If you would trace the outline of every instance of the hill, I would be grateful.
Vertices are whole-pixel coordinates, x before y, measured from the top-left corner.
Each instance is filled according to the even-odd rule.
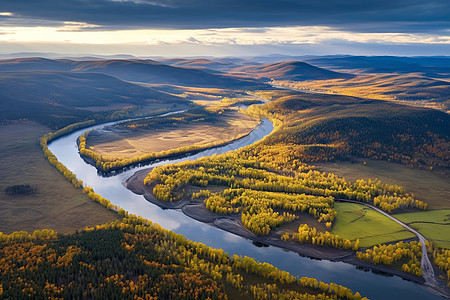
[[[352,75],[335,72],[320,68],[314,66],[304,62],[294,61],[289,61],[287,62],[283,62],[252,66],[239,67],[233,70],[230,74],[239,75],[247,75],[256,78],[261,79],[284,80],[321,80],[325,79],[348,78],[354,77]]]
[[[217,60],[213,60],[200,58],[198,59],[168,59],[160,60],[160,62],[166,64],[177,67],[205,69],[222,72],[230,71],[235,68],[239,67],[241,65],[227,61]]]
[[[365,98],[395,101],[401,101],[411,105],[432,107],[446,111],[450,110],[450,82],[426,77],[419,74],[373,74],[371,75],[359,75],[347,80],[337,79],[309,81],[307,82],[277,82],[282,86],[288,86],[292,88],[335,93],[343,95],[364,97]]]
[[[53,71],[35,71],[31,72],[0,72],[0,116],[0,120],[6,120],[29,119],[54,128],[67,125],[87,118],[107,116],[111,110],[120,110],[146,106],[148,109],[155,110],[188,106],[189,102],[181,98],[177,97],[145,87],[140,86],[123,81],[111,76],[93,73],[77,73]]]
[[[105,74],[116,77],[123,80],[148,83],[157,84],[168,84],[194,86],[237,88],[242,88],[257,87],[262,88],[263,85],[254,80],[237,78],[224,75],[213,74],[207,71],[190,68],[184,68],[171,66],[150,60],[119,60],[121,59],[107,60],[77,61],[62,59],[54,60],[39,58],[26,58],[24,59],[12,59],[0,61],[0,72],[7,71],[21,71],[42,70],[80,72],[99,73]]]
[[[73,68],[72,64],[73,62],[69,60],[55,60],[43,58],[33,57],[23,58],[8,59],[0,60],[0,72],[11,71],[42,71],[46,70],[57,71],[69,71]]]
[[[305,61],[321,67],[333,69],[333,70],[348,69],[358,70],[367,73],[397,73],[401,74],[412,73],[421,73],[426,76],[431,77],[450,77],[450,57],[441,57],[437,56],[427,57],[405,57],[383,56],[327,56],[325,57],[316,57],[304,58]]]
[[[430,168],[440,168],[446,172],[450,170],[450,115],[436,110],[405,106],[378,100],[369,100],[353,97],[334,95],[307,94],[291,91],[289,96],[284,93],[278,99],[259,108],[267,113],[271,113],[283,121],[283,128],[268,138],[267,143],[272,144],[288,144],[305,145],[302,161],[347,160],[356,157],[371,158],[398,162],[406,165]]]

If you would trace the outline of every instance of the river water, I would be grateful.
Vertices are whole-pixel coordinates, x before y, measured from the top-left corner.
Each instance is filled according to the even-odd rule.
[[[206,156],[228,152],[252,144],[272,132],[274,126],[268,119],[262,119],[261,125],[256,128],[246,137],[222,147],[206,150],[194,155],[175,160],[165,160],[149,165],[132,169],[110,177],[103,177],[99,175],[94,167],[86,163],[79,155],[76,140],[83,132],[93,129],[99,129],[112,123],[98,125],[83,129],[57,139],[49,144],[49,148],[60,161],[88,186],[92,187],[96,193],[110,200],[112,204],[120,206],[131,214],[139,215],[196,242],[201,242],[209,246],[222,249],[231,255],[235,254],[252,257],[261,262],[269,263],[296,276],[312,277],[324,282],[333,282],[351,288],[354,292],[358,291],[362,296],[372,299],[444,299],[426,290],[422,285],[408,281],[396,276],[387,276],[358,269],[354,266],[346,263],[312,259],[275,247],[258,247],[249,240],[221,230],[185,216],[181,211],[175,210],[163,209],[147,201],[144,197],[133,193],[124,187],[123,183],[138,170],[161,165],[188,160],[193,160]]]

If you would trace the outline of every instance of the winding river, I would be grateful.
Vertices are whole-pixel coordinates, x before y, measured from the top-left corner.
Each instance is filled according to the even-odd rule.
[[[144,197],[133,193],[124,187],[123,183],[138,170],[188,160],[193,160],[206,156],[228,152],[252,144],[272,132],[274,126],[268,119],[262,119],[261,124],[247,136],[225,146],[207,150],[193,155],[174,160],[163,160],[150,165],[134,168],[110,177],[103,177],[99,175],[94,167],[86,163],[79,155],[76,140],[83,132],[94,129],[99,129],[112,123],[97,125],[77,131],[57,139],[49,144],[49,148],[60,161],[88,186],[93,187],[96,193],[110,200],[112,204],[117,205],[133,214],[139,215],[170,230],[182,235],[191,240],[202,243],[215,248],[221,248],[228,253],[252,257],[261,262],[266,262],[297,276],[312,277],[325,282],[333,282],[351,288],[354,292],[358,291],[362,295],[371,299],[443,299],[427,290],[423,285],[405,280],[397,276],[388,276],[358,269],[354,266],[346,263],[312,259],[275,247],[258,247],[249,240],[221,230],[190,218],[178,210],[162,209],[144,199]]]

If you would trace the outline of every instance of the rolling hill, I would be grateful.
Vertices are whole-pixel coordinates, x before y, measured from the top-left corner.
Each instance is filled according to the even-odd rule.
[[[217,60],[213,60],[200,58],[198,59],[168,59],[160,60],[160,62],[166,64],[177,67],[205,69],[213,71],[226,72],[236,68],[241,65],[227,61]]]
[[[169,84],[202,87],[243,88],[262,88],[263,84],[251,79],[245,79],[215,74],[197,69],[171,66],[150,60],[121,60],[117,59],[113,60],[76,61],[63,59],[59,60],[54,60],[39,58],[27,58],[25,59],[12,59],[0,61],[0,72],[7,71],[29,71],[42,70],[61,71],[99,73],[110,75],[123,80],[148,83],[157,84]]]
[[[382,56],[328,56],[324,57],[316,57],[304,58],[304,61],[318,66],[335,70],[346,69],[358,70],[365,73],[397,73],[401,74],[412,73],[421,73],[426,76],[431,77],[450,77],[450,57],[441,57],[437,56],[431,57],[404,57]]]
[[[450,82],[426,77],[419,74],[373,74],[369,75],[359,75],[347,80],[334,79],[326,80],[319,80],[304,82],[296,82],[280,81],[276,83],[282,86],[289,86],[291,88],[334,93],[351,96],[357,96],[372,99],[386,100],[406,103],[409,105],[430,107],[446,111],[450,111]]]
[[[354,97],[335,95],[309,94],[292,91],[284,92],[274,91],[273,101],[258,108],[276,116],[283,121],[283,128],[267,138],[267,143],[272,144],[286,143],[290,144],[303,145],[305,149],[301,161],[346,160],[356,157],[369,158],[398,162],[410,166],[417,166],[427,168],[441,168],[445,173],[450,170],[449,156],[450,150],[450,115],[437,110],[421,108],[395,104],[391,102],[378,100],[370,100]]]
[[[340,73],[316,67],[307,63],[298,61],[289,61],[287,62],[283,62],[260,65],[239,67],[230,72],[231,74],[244,76],[245,75],[260,79],[273,80],[292,80],[296,81],[305,80],[313,80],[336,79],[338,78],[345,79],[353,77],[353,75]]]
[[[148,88],[123,81],[111,76],[95,73],[79,73],[55,71],[35,71],[31,72],[0,72],[0,120],[30,119],[55,128],[95,116],[99,117],[107,111],[116,110],[133,107],[152,106],[155,110],[176,107],[185,107],[189,104],[187,100]]]

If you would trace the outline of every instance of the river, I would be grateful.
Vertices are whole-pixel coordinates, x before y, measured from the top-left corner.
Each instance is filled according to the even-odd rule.
[[[268,119],[262,119],[261,124],[247,136],[223,147],[206,150],[194,155],[174,160],[164,160],[142,167],[134,168],[110,177],[103,177],[99,175],[94,167],[86,163],[79,155],[76,140],[83,132],[94,129],[99,129],[112,123],[93,126],[80,130],[59,138],[50,143],[48,147],[58,159],[62,163],[87,185],[92,187],[98,194],[110,200],[112,204],[120,206],[130,213],[138,215],[197,242],[201,242],[209,246],[222,249],[231,255],[235,254],[252,257],[261,262],[269,263],[296,276],[312,277],[324,282],[333,282],[351,288],[354,292],[358,291],[363,296],[372,299],[444,299],[429,291],[422,285],[405,280],[397,276],[388,276],[358,269],[354,266],[346,263],[312,259],[275,247],[258,247],[249,240],[221,230],[190,218],[176,210],[162,209],[144,199],[144,197],[133,193],[124,187],[123,183],[138,170],[161,165],[188,160],[193,160],[206,156],[228,152],[251,144],[261,139],[273,131],[273,125]]]

